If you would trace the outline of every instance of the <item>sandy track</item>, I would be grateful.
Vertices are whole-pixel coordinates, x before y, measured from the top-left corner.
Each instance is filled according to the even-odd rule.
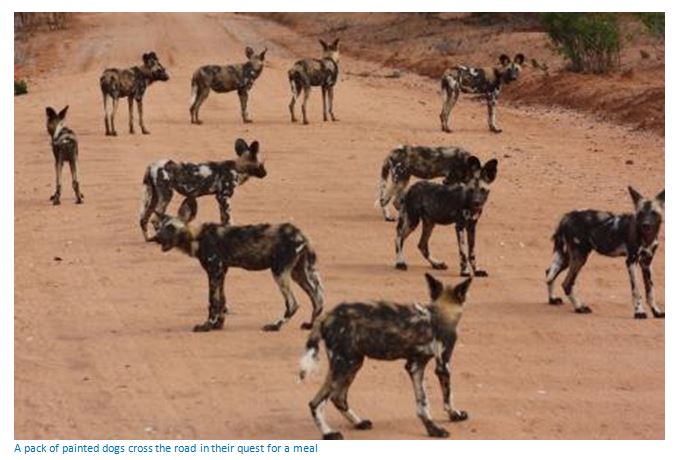
[[[629,131],[568,113],[500,108],[503,135],[491,135],[486,128],[484,106],[462,100],[455,110],[452,135],[440,134],[438,119],[440,101],[435,82],[410,75],[397,80],[343,76],[336,93],[337,124],[321,124],[319,91],[311,94],[309,127],[288,123],[286,69],[296,57],[318,55],[318,44],[305,41],[279,25],[239,15],[117,15],[81,17],[84,33],[67,32],[71,40],[57,49],[54,71],[34,83],[29,95],[15,99],[15,437],[20,438],[220,438],[317,438],[306,404],[321,383],[322,371],[302,386],[296,383],[297,364],[306,335],[297,327],[310,313],[309,301],[297,290],[303,308],[280,333],[265,333],[259,328],[282,311],[282,299],[269,273],[229,272],[227,287],[230,313],[224,331],[195,335],[190,328],[206,316],[206,278],[197,261],[144,244],[136,222],[144,166],[160,157],[197,161],[230,157],[235,136],[260,140],[267,162],[268,178],[249,181],[233,198],[233,216],[237,223],[293,221],[309,235],[318,253],[329,306],[346,299],[426,300],[423,273],[428,269],[416,249],[418,234],[412,235],[407,244],[408,273],[393,270],[393,225],[382,222],[373,204],[381,159],[397,143],[461,144],[483,157],[497,156],[501,167],[477,235],[477,255],[492,277],[475,281],[452,365],[456,404],[470,412],[470,422],[448,425],[454,438],[664,438],[664,321],[633,321],[624,261],[592,257],[576,285],[595,313],[584,317],[545,304],[543,273],[551,258],[550,235],[559,216],[570,209],[590,207],[620,211],[630,210],[627,183],[650,195],[664,185],[664,139]],[[351,390],[350,401],[356,411],[374,421],[374,431],[354,432],[329,408],[329,420],[352,438],[424,438],[423,428],[415,416],[411,385],[400,363],[368,362]],[[144,106],[150,136],[128,135],[125,100],[120,104],[116,138],[104,137],[98,79],[103,67],[134,65],[143,51],[156,50],[172,76],[170,82],[149,88]],[[188,124],[189,76],[198,64],[240,62],[245,45],[269,46],[269,62],[251,94],[252,125],[241,124],[236,94],[212,95],[202,108],[203,127]],[[70,104],[69,124],[80,136],[84,206],[72,205],[68,175],[64,176],[64,204],[54,208],[47,200],[53,189],[53,165],[44,124],[43,107]],[[453,230],[440,227],[432,239],[433,252],[447,261],[451,270],[437,274],[454,283],[458,262]],[[664,303],[664,236],[655,264],[658,298]],[[436,418],[444,422],[437,381],[430,371],[428,389]],[[343,58],[342,72],[382,72],[376,65]],[[217,219],[214,199],[200,199],[200,221]]]

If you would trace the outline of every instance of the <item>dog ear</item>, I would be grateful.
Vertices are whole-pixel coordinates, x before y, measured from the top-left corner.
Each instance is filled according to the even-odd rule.
[[[639,204],[644,198],[641,194],[632,187],[628,185],[628,190],[632,198],[635,208],[637,208]]]
[[[504,66],[508,65],[511,61],[508,55],[504,54],[503,54],[499,57],[499,61],[502,66]]]
[[[58,113],[58,117],[63,120],[64,119],[65,119],[69,106],[67,105]]]
[[[466,164],[467,174],[470,176],[472,176],[478,171],[482,168],[481,165],[479,158],[475,156],[470,156],[467,160]]]
[[[50,107],[46,107],[46,114],[47,118],[51,119],[56,117],[57,114],[56,113],[54,109]]]
[[[490,184],[496,179],[497,172],[498,160],[494,158],[490,160],[485,163],[481,170],[481,179]]]
[[[254,52],[253,48],[250,47],[246,47],[245,50],[246,57],[249,59],[254,56]]]
[[[331,45],[330,48],[334,50],[338,50],[339,41],[339,37],[338,39],[337,37]]]
[[[196,216],[198,208],[196,198],[192,197],[187,197],[182,203],[178,210],[178,217],[182,222],[188,223],[192,221]]]
[[[429,289],[431,301],[434,301],[439,297],[443,290],[443,284],[429,273],[425,273],[425,277],[427,281]]]
[[[144,53],[142,57],[144,63],[146,64],[148,62],[150,55],[150,53]]]
[[[265,55],[268,49],[267,50],[267,46],[259,55],[259,58],[262,62],[265,58]]]
[[[238,156],[242,155],[249,150],[248,144],[243,140],[243,139],[239,138],[235,141],[235,151]]]
[[[524,54],[520,53],[518,53],[514,58],[514,62],[519,65],[523,65],[525,60],[525,58]]]
[[[472,276],[467,276],[466,280],[454,287],[453,291],[459,303],[462,304],[466,301],[467,293],[470,285],[472,281]]]
[[[155,51],[153,51],[149,53],[150,57],[156,60],[158,60],[158,58]]]
[[[248,149],[250,152],[252,157],[256,157],[259,150],[259,142],[257,141],[253,141],[248,148]]]
[[[655,198],[655,201],[659,204],[662,209],[665,209],[665,189],[660,192],[659,192]]]
[[[320,39],[319,40],[319,41],[322,46],[325,52],[329,47],[324,40]]]

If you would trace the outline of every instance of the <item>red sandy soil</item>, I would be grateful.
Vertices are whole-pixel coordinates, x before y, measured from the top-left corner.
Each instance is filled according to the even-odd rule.
[[[408,73],[397,79],[356,76],[389,72],[378,64],[345,57],[340,60],[343,74],[336,91],[337,123],[321,123],[320,92],[314,89],[309,106],[310,126],[292,125],[288,118],[289,88],[285,72],[298,57],[319,55],[318,43],[278,24],[258,18],[225,14],[86,14],[75,17],[68,30],[36,35],[37,63],[48,70],[30,77],[30,93],[15,100],[15,438],[182,439],[319,438],[306,405],[323,380],[323,370],[301,385],[297,383],[298,362],[307,335],[298,326],[310,313],[309,301],[296,289],[302,308],[280,333],[263,333],[261,326],[282,312],[282,299],[269,273],[229,272],[227,290],[230,313],[223,331],[195,335],[190,328],[206,317],[207,280],[197,261],[175,251],[166,254],[143,241],[136,222],[145,165],[162,158],[197,161],[230,158],[235,137],[260,140],[269,174],[264,180],[251,179],[234,195],[233,216],[238,224],[291,221],[304,230],[317,250],[329,307],[343,300],[386,299],[409,301],[428,299],[423,277],[428,268],[415,247],[419,235],[412,235],[407,244],[408,273],[393,269],[393,225],[383,222],[373,205],[381,161],[391,148],[402,143],[463,145],[484,159],[494,156],[500,160],[499,174],[478,229],[476,253],[491,277],[474,281],[451,366],[456,405],[471,412],[469,422],[447,423],[434,374],[427,373],[427,386],[434,415],[457,439],[566,438],[664,439],[664,320],[633,321],[629,284],[623,260],[592,256],[579,279],[578,292],[595,310],[590,316],[574,315],[570,306],[547,306],[543,275],[551,256],[550,236],[559,216],[572,209],[588,207],[629,212],[628,183],[650,196],[664,187],[664,138],[557,109],[500,107],[501,135],[492,134],[486,129],[485,107],[476,101],[461,100],[452,117],[453,135],[439,132],[440,98],[434,80]],[[353,431],[334,409],[327,408],[328,420],[352,439],[425,439],[424,429],[416,417],[411,386],[401,362],[367,362],[350,392],[351,407],[375,423],[373,431]],[[135,65],[148,50],[156,50],[172,79],[147,91],[144,114],[152,135],[128,135],[125,100],[120,104],[116,138],[104,136],[98,77],[105,67]],[[245,45],[269,47],[267,66],[252,92],[249,109],[255,123],[242,125],[236,94],[212,95],[202,108],[203,126],[189,124],[190,74],[201,64],[241,62]],[[79,134],[81,175],[86,204],[72,204],[69,175],[64,171],[64,203],[56,208],[47,201],[53,190],[53,161],[45,128],[44,107],[70,105],[68,124]],[[457,282],[458,256],[452,228],[436,229],[431,248],[451,266],[437,275],[448,282]],[[654,266],[658,300],[664,305],[664,232]],[[200,199],[200,222],[219,218],[213,198]]]

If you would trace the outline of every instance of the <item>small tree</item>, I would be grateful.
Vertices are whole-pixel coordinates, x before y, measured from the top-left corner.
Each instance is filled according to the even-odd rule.
[[[18,80],[20,81],[15,80],[14,83],[14,92],[15,96],[20,95],[26,94],[28,93],[27,84],[25,80]]]
[[[542,18],[543,26],[553,42],[558,52],[571,61],[571,70],[579,72],[605,73],[619,64],[620,58],[621,43],[620,32],[617,15],[613,13],[543,13]]]

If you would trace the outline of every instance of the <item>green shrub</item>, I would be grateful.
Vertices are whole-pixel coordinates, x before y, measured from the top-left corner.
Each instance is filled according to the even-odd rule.
[[[14,92],[15,96],[20,95],[26,94],[28,93],[27,84],[25,80],[18,80],[20,81],[15,80],[14,83]]]
[[[659,37],[664,38],[665,34],[665,13],[663,12],[658,13],[654,12],[648,13],[636,13],[636,15],[651,35]]]
[[[542,23],[545,30],[549,35],[559,53],[569,59],[573,71],[582,72],[605,73],[620,63],[621,37],[617,14],[611,13],[543,13],[542,18]]]

